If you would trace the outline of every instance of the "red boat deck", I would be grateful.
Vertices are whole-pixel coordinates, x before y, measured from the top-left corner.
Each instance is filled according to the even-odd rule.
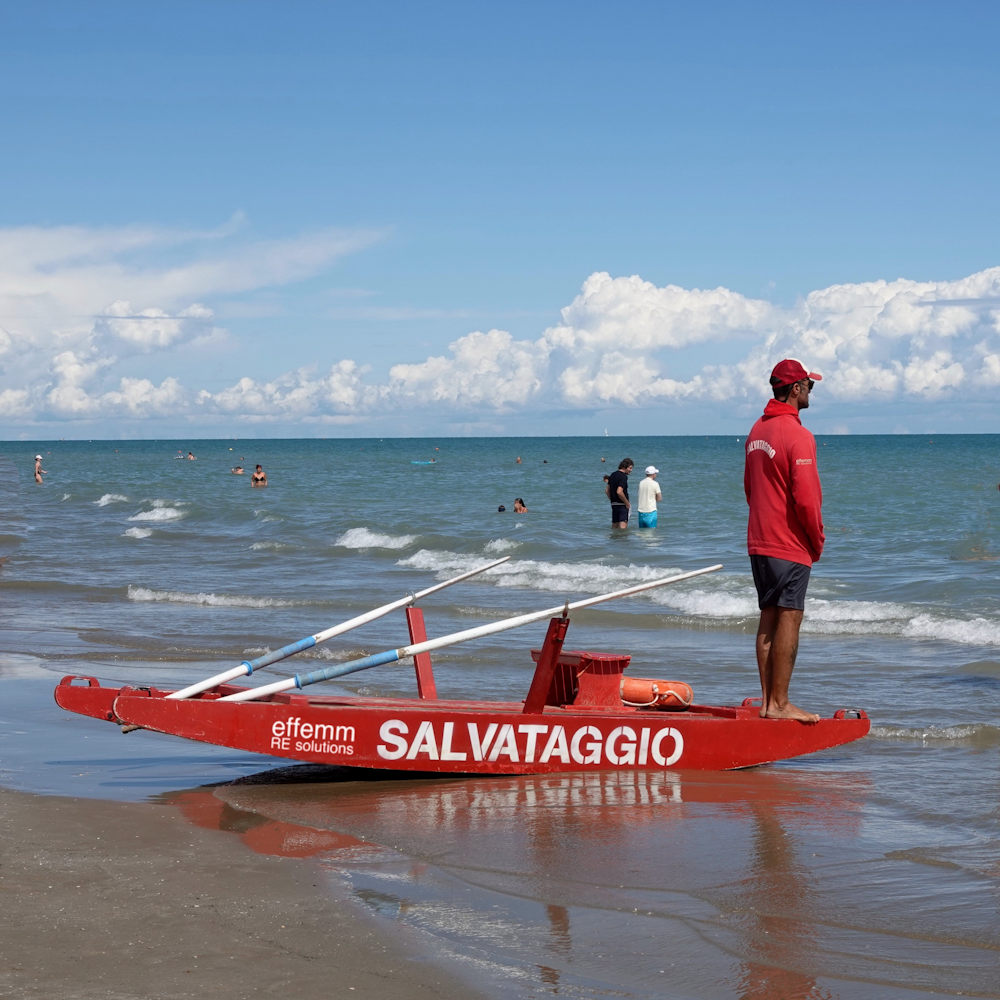
[[[861,738],[871,727],[864,711],[843,709],[815,724],[761,719],[753,698],[738,706],[692,705],[682,711],[622,704],[621,678],[631,659],[627,656],[561,650],[569,619],[553,618],[542,650],[532,652],[538,663],[525,701],[464,701],[437,699],[429,655],[415,657],[419,696],[415,699],[360,697],[281,693],[257,701],[231,702],[220,700],[245,688],[226,684],[188,700],[168,700],[169,692],[153,688],[103,688],[95,678],[66,676],[55,689],[56,702],[67,710],[122,724],[228,747],[295,760],[386,769],[464,773],[513,774],[639,768],[719,770],[747,767],[828,749]],[[413,642],[424,639],[422,615],[407,615]]]

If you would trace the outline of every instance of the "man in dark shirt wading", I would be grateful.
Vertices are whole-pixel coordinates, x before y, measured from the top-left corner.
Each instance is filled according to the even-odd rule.
[[[821,513],[822,497],[813,435],[801,425],[800,411],[808,407],[811,389],[823,376],[808,372],[799,361],[786,359],[774,367],[770,380],[773,396],[745,442],[745,492],[749,506],[748,549],[761,612],[756,647],[762,690],[761,717],[817,722],[819,717],[788,702],[788,688],[797,653],[799,633],[812,563],[821,557],[825,539]]]
[[[626,457],[620,463],[617,471],[610,475],[607,492],[611,503],[612,527],[623,529],[627,529],[630,509],[630,503],[628,495],[628,476],[632,471],[634,464],[631,459]]]

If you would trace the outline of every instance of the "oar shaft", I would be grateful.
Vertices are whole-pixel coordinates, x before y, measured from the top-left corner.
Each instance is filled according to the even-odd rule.
[[[255,700],[292,688],[300,688],[420,654],[533,623],[562,612],[567,608],[571,611],[627,596],[720,570],[722,563],[709,567],[641,584],[618,591],[492,623],[434,639],[387,651],[283,680],[227,696],[223,701],[246,701]]]
[[[256,670],[264,668],[302,651],[375,620],[445,588],[463,581],[508,561],[511,557],[505,556],[426,589],[377,608],[349,620],[243,663],[238,666],[172,693],[166,697],[173,700],[184,700],[224,683],[242,676],[249,676]]]

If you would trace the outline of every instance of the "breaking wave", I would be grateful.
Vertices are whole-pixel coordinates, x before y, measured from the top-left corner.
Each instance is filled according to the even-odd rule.
[[[485,572],[482,576],[503,587],[521,587],[550,592],[580,592],[597,594],[652,580],[681,571],[673,569],[649,568],[635,565],[619,566],[591,562],[567,563],[530,560],[514,560]],[[400,566],[436,572],[440,575],[466,571],[483,564],[480,556],[422,549],[410,557],[399,561]]]
[[[109,493],[105,493],[99,500],[93,502],[95,505],[103,507],[116,502],[126,502],[129,498],[123,495]]]
[[[358,527],[349,529],[335,540],[334,544],[341,547],[352,549],[378,548],[396,550],[405,548],[413,544],[417,540],[417,535],[408,535],[394,536],[375,532],[366,527]]]
[[[488,553],[503,553],[520,547],[522,543],[507,539],[500,538],[489,541],[484,547],[484,551]]]
[[[925,606],[887,602],[839,600],[807,598],[802,632],[833,635],[867,635],[944,641],[966,645],[1000,646],[1000,618],[968,617],[934,611]],[[518,587],[545,592],[596,594],[615,590],[681,572],[677,568],[606,564],[602,562],[566,563],[516,559],[488,571],[478,579],[502,587]],[[723,625],[742,625],[756,620],[758,610],[756,594],[750,574],[717,574],[670,586],[639,596],[669,611],[701,621],[713,621]],[[397,564],[404,567],[435,572],[440,578],[478,566],[479,557],[451,552],[422,549]],[[818,580],[816,588],[823,592]]]
[[[292,550],[299,547],[289,544],[271,540],[255,542],[249,548],[254,551],[262,551],[271,550],[275,551]]]
[[[161,522],[175,520],[184,517],[186,512],[175,507],[165,506],[156,506],[152,509],[147,511],[141,511],[127,519],[131,521],[150,521]]]
[[[247,608],[293,607],[296,602],[272,598],[259,598],[237,595],[219,595],[212,593],[188,593],[176,591],[160,591],[129,585],[127,595],[129,600],[139,602],[162,602],[211,606]]]
[[[134,527],[126,530],[124,533],[123,537],[142,539],[149,537],[153,534],[153,529],[149,528]]]

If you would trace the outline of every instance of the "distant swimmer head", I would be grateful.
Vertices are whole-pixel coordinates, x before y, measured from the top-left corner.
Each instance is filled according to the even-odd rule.
[[[499,507],[498,505],[498,512],[505,512],[506,510],[505,506],[504,505],[500,505]]]

